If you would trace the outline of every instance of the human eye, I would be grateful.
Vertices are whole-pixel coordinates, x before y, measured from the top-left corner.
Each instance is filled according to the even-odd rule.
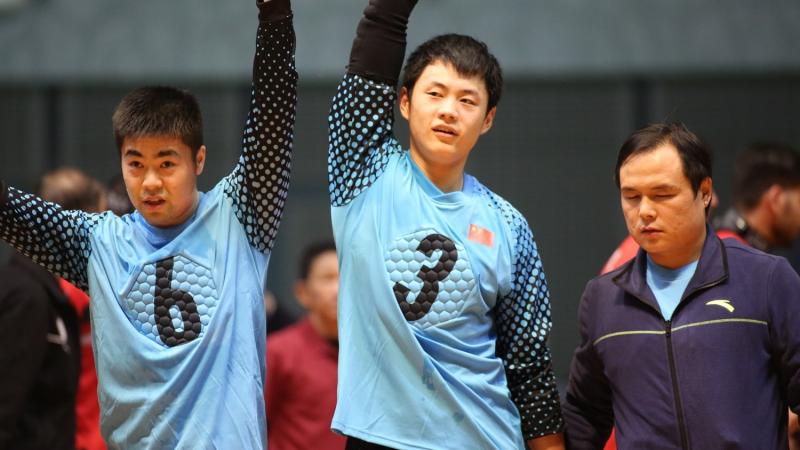
[[[664,191],[662,192],[657,192],[653,197],[658,200],[667,200],[672,198],[676,195],[674,192]]]
[[[143,167],[143,165],[140,161],[134,160],[127,162],[127,166],[132,169],[139,169]]]
[[[165,169],[169,169],[174,167],[177,165],[172,161],[170,161],[168,160],[161,163],[161,168]]]
[[[433,97],[438,98],[442,97],[442,93],[437,90],[430,90],[426,92],[427,95]]]
[[[471,106],[477,106],[478,103],[473,99],[468,97],[466,98],[462,98],[460,102]]]

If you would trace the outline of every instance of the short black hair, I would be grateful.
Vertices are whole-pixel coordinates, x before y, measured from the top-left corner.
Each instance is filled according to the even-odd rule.
[[[486,44],[471,37],[458,34],[444,34],[433,38],[423,43],[414,50],[408,58],[403,73],[401,86],[407,89],[410,95],[418,79],[427,66],[436,62],[442,62],[452,65],[461,76],[477,76],[483,79],[486,88],[489,96],[487,112],[498,104],[502,93],[503,83],[502,71],[498,61],[494,55],[490,53]]]
[[[320,241],[307,245],[303,250],[298,269],[298,277],[303,280],[307,279],[310,273],[311,267],[316,259],[323,254],[330,251],[336,252],[335,242],[328,240],[326,241]]]
[[[203,144],[203,122],[199,104],[195,96],[188,91],[166,86],[144,86],[136,89],[126,95],[115,109],[112,118],[112,123],[117,146],[120,152],[125,138],[137,138],[147,136],[166,136],[178,138],[191,149],[194,158],[199,149]]]
[[[733,202],[736,207],[747,211],[753,209],[758,203],[765,192],[772,186],[777,184],[782,187],[791,187],[800,186],[800,154],[795,150],[786,144],[774,142],[758,142],[751,145],[737,155],[734,166]]]
[[[619,173],[622,166],[632,156],[654,150],[664,144],[671,144],[677,151],[680,157],[684,174],[689,181],[695,195],[704,179],[712,177],[712,155],[710,150],[696,134],[692,133],[681,121],[672,123],[655,123],[642,128],[631,134],[623,144],[619,151],[616,164],[614,177],[616,185],[620,189]]]

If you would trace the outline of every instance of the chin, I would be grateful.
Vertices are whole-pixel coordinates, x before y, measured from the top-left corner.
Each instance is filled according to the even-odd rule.
[[[455,165],[462,159],[459,152],[455,149],[450,147],[444,147],[443,149],[440,145],[439,149],[435,147],[425,152],[427,159],[438,164],[447,165]]]

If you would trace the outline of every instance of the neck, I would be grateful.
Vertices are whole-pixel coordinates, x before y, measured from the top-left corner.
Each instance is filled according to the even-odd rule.
[[[679,253],[661,254],[657,254],[647,253],[652,262],[667,269],[673,270],[684,266],[699,259],[706,239],[707,229],[703,228],[698,240],[694,241],[687,250],[683,250]]]
[[[444,193],[459,191],[463,188],[464,180],[464,167],[466,160],[451,164],[440,164],[425,158],[412,144],[410,151],[411,158],[420,169],[425,176]]]
[[[338,336],[338,330],[334,327],[332,331],[329,325],[317,314],[309,313],[309,320],[312,327],[321,337],[327,340],[333,341],[337,340]]]
[[[748,227],[752,230],[761,238],[770,245],[775,241],[775,236],[769,224],[772,222],[769,217],[769,212],[762,208],[756,208],[747,212],[739,212],[744,219]]]

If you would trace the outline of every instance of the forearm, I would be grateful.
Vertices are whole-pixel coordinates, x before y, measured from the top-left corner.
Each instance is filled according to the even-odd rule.
[[[549,352],[536,352],[533,357],[537,360],[528,364],[522,363],[506,363],[506,371],[511,398],[520,414],[523,436],[528,440],[561,432],[564,427],[556,381],[551,365]],[[518,361],[525,356],[520,355],[512,357]],[[527,348],[534,348],[534,344]]]
[[[406,42],[406,32],[409,17],[417,0],[370,0],[357,27],[356,36],[353,42],[348,68],[349,72],[363,77],[393,85],[397,83],[405,54]]]
[[[259,23],[253,69],[253,79],[250,111],[244,128],[242,155],[231,177],[227,193],[235,204],[237,218],[247,231],[248,240],[252,246],[263,252],[269,251],[274,241],[282,214],[289,183],[295,116],[297,75],[294,62],[295,38],[289,1],[283,0],[258,3]]]

